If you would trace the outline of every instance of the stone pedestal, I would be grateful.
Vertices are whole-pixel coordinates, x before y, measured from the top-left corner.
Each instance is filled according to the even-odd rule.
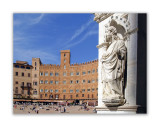
[[[136,114],[137,108],[138,106],[124,105],[123,106],[113,107],[99,107],[97,106],[96,108],[97,114]]]

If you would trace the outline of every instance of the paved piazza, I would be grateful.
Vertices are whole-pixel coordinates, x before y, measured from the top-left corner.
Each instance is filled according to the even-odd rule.
[[[13,113],[16,114],[97,114],[94,112],[94,108],[96,107],[91,106],[87,106],[86,108],[83,106],[64,106],[49,105],[44,105],[40,106],[36,105],[24,105],[20,104],[22,105],[14,105],[13,108]],[[65,107],[65,111],[66,110],[64,113],[64,107]]]

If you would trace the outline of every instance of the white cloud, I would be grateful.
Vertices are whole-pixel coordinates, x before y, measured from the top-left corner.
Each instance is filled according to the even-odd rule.
[[[38,17],[34,18],[30,20],[31,22],[30,23],[31,25],[39,23],[43,18],[45,14],[43,13]]]
[[[75,34],[73,34],[73,35],[69,41],[71,41],[81,34],[86,28],[87,30],[87,28],[93,21],[93,19],[91,17],[87,23],[82,25],[79,29],[76,30]]]
[[[81,38],[82,39],[74,43],[67,45],[64,49],[70,48],[74,46],[80,44],[78,43],[82,43],[82,41],[83,41],[88,37],[90,36],[98,33],[98,31],[94,30],[96,31],[90,30],[92,31],[89,31]]]
[[[52,64],[57,64],[59,61],[58,57],[56,56],[58,55],[48,53],[40,50],[29,49],[29,50],[17,48],[15,48],[14,53],[14,57],[15,55],[17,60],[31,61],[33,56],[33,58],[40,58],[42,62],[46,63],[44,62],[49,61],[51,61],[56,62]]]

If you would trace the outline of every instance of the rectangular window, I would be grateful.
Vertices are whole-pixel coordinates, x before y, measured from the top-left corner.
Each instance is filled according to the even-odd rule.
[[[72,95],[70,95],[70,99],[72,99]]]
[[[45,97],[47,97],[47,94],[45,94]]]
[[[48,84],[48,80],[45,80],[45,84]]]
[[[58,93],[58,89],[57,90],[56,88],[55,93]]]
[[[16,81],[16,84],[18,84],[18,81]]]
[[[40,84],[43,84],[43,80],[40,80]]]
[[[59,73],[55,73],[55,76],[59,76]]]
[[[98,79],[95,80],[98,82]]]
[[[90,71],[88,71],[88,74],[90,74]]]
[[[84,97],[84,94],[82,94],[82,97]]]
[[[53,76],[53,73],[50,73],[50,76]]]
[[[19,68],[19,65],[15,65],[15,68]]]
[[[43,72],[40,72],[40,76],[43,76]]]
[[[80,92],[79,91],[79,89],[76,89],[76,93]]]
[[[43,89],[40,89],[40,92],[43,92]]]
[[[82,80],[83,85],[85,82],[85,80]]]
[[[88,80],[88,83],[90,83],[90,80]]]
[[[98,68],[97,71],[98,73]]]
[[[77,85],[79,82],[79,80],[76,80]]]
[[[64,58],[64,63],[66,63],[66,60]]]
[[[85,89],[82,89],[82,92],[85,92]]]
[[[59,82],[60,81],[55,81],[55,84],[58,84]]]
[[[48,76],[48,72],[45,72],[45,76]]]
[[[45,89],[45,93],[49,92],[48,91],[48,89]]]
[[[53,93],[53,89],[50,89],[50,92]]]
[[[28,73],[28,77],[30,77],[30,73]]]
[[[36,66],[35,69],[36,71]]]
[[[18,76],[18,72],[14,73],[17,75],[15,76]]]
[[[90,89],[87,89],[87,92],[90,92]]]
[[[95,89],[98,91],[98,88]]]
[[[73,72],[71,72],[70,75],[73,76]]]
[[[64,79],[63,84],[66,84],[66,81]]]
[[[73,80],[72,81],[71,79],[70,84],[73,84]]]
[[[95,83],[95,80],[92,80],[92,83]]]
[[[78,94],[76,94],[76,97],[78,97]]]
[[[92,92],[94,92],[94,88],[92,88]]]
[[[50,84],[53,84],[53,81],[51,79]]]
[[[22,71],[22,76],[24,76],[24,73]]]
[[[63,76],[66,76],[66,72],[65,73],[64,71]]]
[[[76,72],[76,75],[80,75],[80,72]]]
[[[70,90],[70,93],[73,93],[73,90]]]
[[[33,85],[37,86],[37,82],[33,82]]]
[[[22,66],[20,67],[24,69],[26,67]]]
[[[26,69],[30,69],[30,67],[26,67]]]
[[[36,95],[37,95],[37,91],[33,91],[33,94]]]
[[[64,88],[63,93],[66,93],[66,90]]]
[[[66,66],[64,64],[64,69],[66,69]]]
[[[95,70],[92,70],[92,73],[95,73]]]
[[[83,75],[87,74],[85,73],[87,72],[82,72]]]
[[[89,95],[88,93],[88,97],[89,99]]]
[[[37,65],[36,61],[35,63],[35,67]]]

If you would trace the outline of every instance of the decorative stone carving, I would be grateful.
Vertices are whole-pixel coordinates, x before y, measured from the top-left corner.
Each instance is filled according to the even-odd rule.
[[[114,14],[115,13],[94,13],[95,17],[94,20],[99,23],[104,20],[110,16]]]
[[[105,104],[107,106],[115,106],[122,105],[125,103],[124,92],[124,74],[126,57],[127,47],[126,49],[125,42],[123,36],[119,33],[117,33],[117,29],[113,26],[107,26],[109,27],[105,27],[105,34],[104,43],[101,44],[101,46],[105,49],[103,54],[101,58],[102,66],[101,71],[102,79],[101,79],[103,86],[103,91],[102,100]]]

